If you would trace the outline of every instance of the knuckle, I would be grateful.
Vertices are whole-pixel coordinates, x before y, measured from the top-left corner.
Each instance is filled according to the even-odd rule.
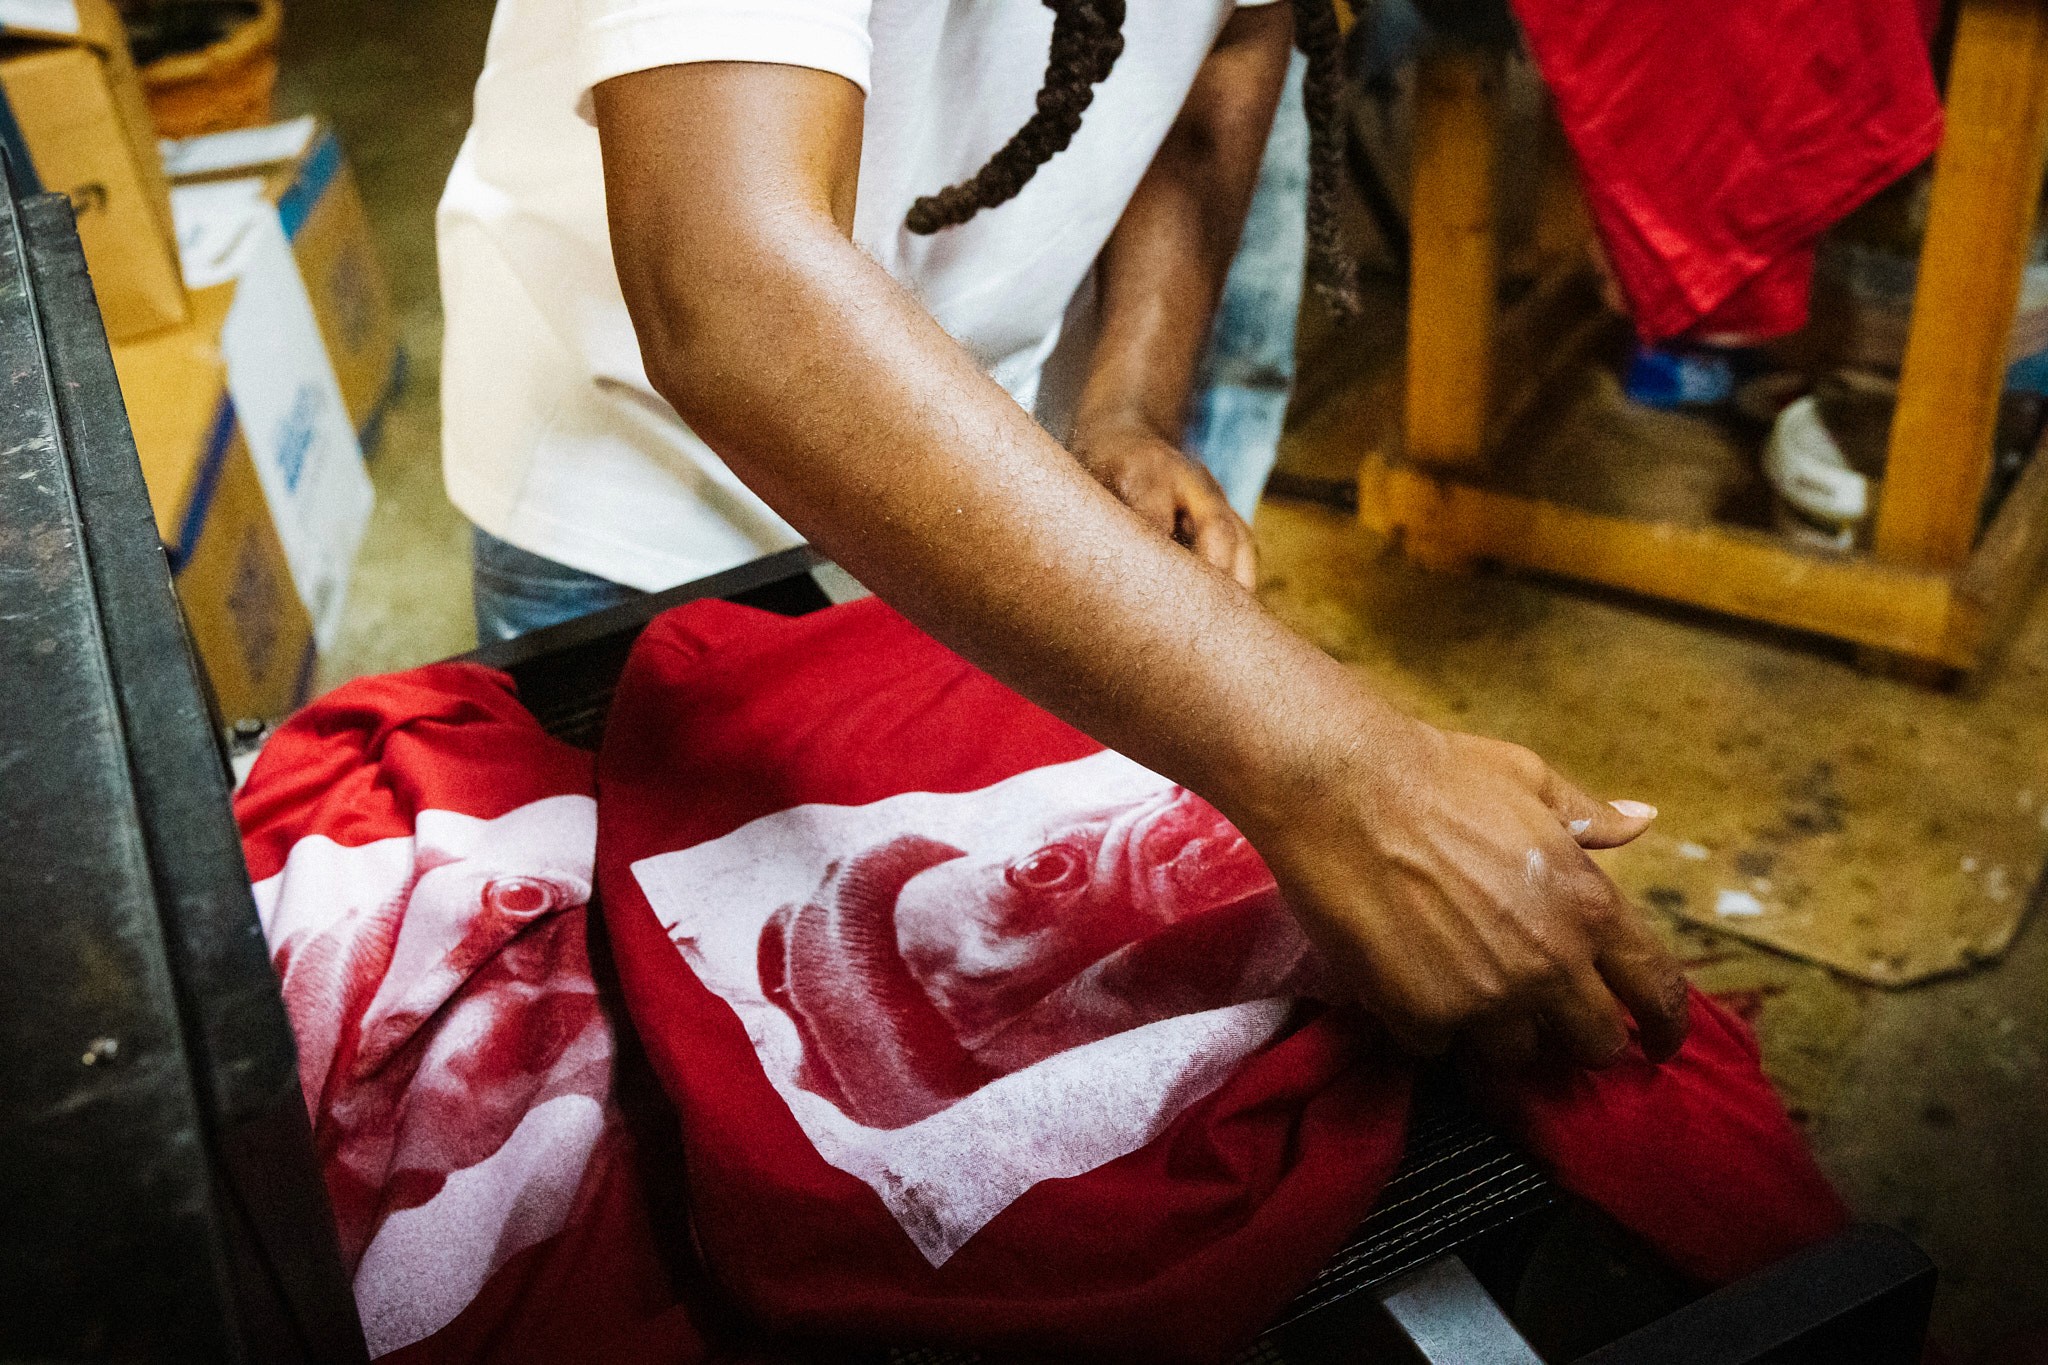
[[[1525,971],[1512,971],[1504,973],[1489,972],[1475,975],[1468,984],[1465,993],[1467,1000],[1467,1014],[1475,1015],[1493,1012],[1522,995],[1524,984],[1531,979]]]
[[[1488,982],[1497,1003],[1541,990],[1553,974],[1554,966],[1550,953],[1537,936],[1531,933],[1504,963],[1501,978]]]
[[[1531,991],[1552,994],[1568,985],[1582,956],[1573,952],[1560,941],[1549,941],[1535,947],[1535,964],[1530,974]]]
[[[1584,895],[1580,899],[1580,922],[1587,932],[1598,937],[1605,937],[1611,934],[1620,926],[1622,919],[1621,911],[1614,897],[1605,893],[1605,888],[1600,888],[1598,893]]]
[[[1589,859],[1584,858],[1559,870],[1558,891],[1571,908],[1572,918],[1581,926],[1611,928],[1621,919],[1621,905],[1619,893],[1607,875]]]
[[[1531,994],[1552,998],[1572,992],[1575,980],[1575,963],[1563,954],[1556,954],[1546,959],[1532,984]]]
[[[1534,751],[1522,745],[1508,742],[1504,744],[1507,759],[1522,772],[1534,776],[1551,777],[1552,773],[1548,764]]]
[[[1513,945],[1510,967],[1514,979],[1531,987],[1548,985],[1585,955],[1580,949],[1583,937],[1576,922],[1571,917],[1545,914],[1526,919],[1518,925],[1519,933]]]

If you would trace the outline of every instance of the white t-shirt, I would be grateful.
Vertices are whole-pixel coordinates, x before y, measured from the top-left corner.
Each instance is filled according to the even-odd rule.
[[[971,176],[1029,117],[1045,71],[1052,15],[1039,0],[499,0],[469,133],[440,204],[438,228],[446,330],[443,376],[445,478],[452,501],[480,527],[525,549],[637,588],[662,589],[795,543],[798,535],[733,475],[649,386],[610,255],[598,138],[587,117],[592,86],[634,70],[714,59],[806,66],[842,75],[867,91],[854,241],[918,298],[1011,395],[1046,421],[1054,398],[1041,379],[1094,262],[1185,98],[1234,0],[1129,0],[1123,56],[1097,91],[1077,136],[1011,202],[930,237],[909,234],[902,221],[913,199]]]

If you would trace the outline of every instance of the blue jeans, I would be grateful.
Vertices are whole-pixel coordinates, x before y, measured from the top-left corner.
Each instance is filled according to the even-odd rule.
[[[642,597],[640,591],[528,552],[473,526],[472,552],[473,601],[479,644],[495,643]]]
[[[1185,447],[1215,475],[1232,507],[1249,521],[1277,459],[1278,445],[1294,379],[1294,347],[1305,265],[1308,162],[1308,132],[1302,98],[1305,61],[1298,52],[1292,58],[1238,251],[1227,276],[1208,350],[1197,376]]]

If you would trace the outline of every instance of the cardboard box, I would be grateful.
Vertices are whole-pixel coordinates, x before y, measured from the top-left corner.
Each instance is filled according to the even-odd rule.
[[[164,177],[156,150],[156,141],[118,15],[107,0],[0,0],[0,145],[32,185],[68,195],[78,219],[78,229],[110,339],[121,341],[182,324],[189,316]]]
[[[340,627],[354,561],[370,518],[374,495],[357,440],[290,244],[260,179],[246,179],[177,186],[172,193],[186,276],[198,290],[233,282],[233,300],[219,327],[219,347],[226,365],[226,382],[298,596],[311,618],[317,645],[330,647]]]
[[[302,703],[310,687],[316,655],[311,618],[301,603],[228,389],[220,336],[234,296],[232,285],[197,295],[195,317],[188,325],[112,347],[114,358],[162,539],[170,555],[176,586],[201,660],[227,720],[280,718]]]
[[[293,250],[353,425],[364,451],[375,448],[384,414],[403,383],[405,357],[399,341],[388,282],[379,262],[363,202],[334,132],[310,117],[264,127],[190,138],[162,144],[164,164],[175,185],[260,176]]]

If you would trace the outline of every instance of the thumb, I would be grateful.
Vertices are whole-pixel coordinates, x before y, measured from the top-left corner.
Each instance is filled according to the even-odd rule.
[[[1192,526],[1191,547],[1198,556],[1223,573],[1231,575],[1249,591],[1255,588],[1255,580],[1246,583],[1242,570],[1246,557],[1244,552],[1250,538],[1248,529],[1217,491],[1197,488],[1188,497],[1188,518]]]
[[[1543,796],[1545,802],[1580,847],[1590,849],[1604,849],[1618,847],[1632,841],[1646,830],[1658,814],[1656,807],[1634,800],[1597,801],[1569,782],[1554,776]]]

